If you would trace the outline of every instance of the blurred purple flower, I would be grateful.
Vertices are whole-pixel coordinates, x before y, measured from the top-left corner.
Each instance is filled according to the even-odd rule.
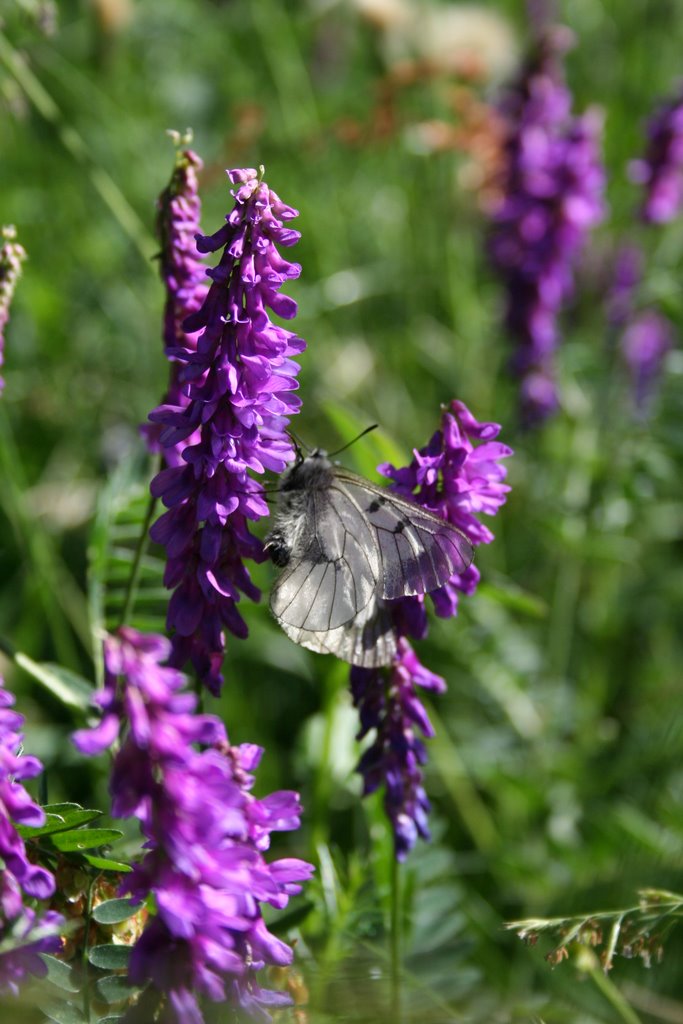
[[[56,952],[62,943],[58,932],[64,921],[58,913],[47,912],[37,919],[34,909],[24,906],[23,896],[41,900],[48,899],[55,892],[55,879],[49,870],[29,862],[24,841],[16,830],[16,825],[39,827],[45,823],[45,815],[21,784],[21,780],[33,778],[42,772],[42,764],[37,758],[19,753],[23,742],[23,716],[11,709],[15,699],[0,680],[0,857],[3,867],[0,877],[0,943],[5,947],[0,956],[0,989],[18,993],[18,984],[27,973],[45,975],[45,966],[37,952]]]
[[[187,387],[180,382],[180,364],[173,353],[179,346],[196,352],[197,333],[185,333],[183,326],[185,319],[200,308],[206,297],[209,286],[206,276],[207,268],[197,250],[196,237],[200,231],[201,203],[198,192],[197,172],[203,168],[202,160],[190,149],[177,149],[175,167],[169,184],[158,199],[157,234],[161,247],[159,255],[160,272],[166,291],[163,327],[164,350],[171,362],[169,386],[163,404],[182,409],[188,407]],[[201,437],[198,428],[189,435],[162,450],[168,466],[182,465],[182,451],[189,444],[197,443]],[[162,427],[159,423],[147,423],[142,428],[151,452],[162,451],[159,439]]]
[[[426,761],[426,749],[417,732],[429,739],[434,732],[416,691],[417,686],[439,693],[445,689],[445,681],[423,667],[404,636],[424,637],[428,631],[424,597],[407,597],[391,603],[395,627],[400,636],[398,656],[387,677],[382,670],[351,668],[351,693],[360,715],[362,737],[375,728],[375,738],[359,763],[366,795],[385,785],[384,805],[394,832],[396,857],[403,861],[418,838],[429,838],[427,819],[429,804],[422,785],[422,767]],[[493,541],[494,535],[477,517],[482,513],[493,516],[505,502],[509,486],[505,483],[506,469],[498,461],[511,455],[513,450],[496,440],[501,428],[498,424],[477,421],[463,402],[455,401],[443,412],[441,426],[424,448],[415,451],[410,465],[398,469],[387,463],[377,468],[394,482],[393,489],[437,514],[459,528],[475,546]],[[457,615],[459,594],[473,595],[481,575],[473,564],[464,573],[453,576],[449,582],[429,595],[440,618]]]
[[[632,180],[644,187],[646,192],[641,211],[642,220],[651,223],[666,223],[674,219],[680,212],[683,205],[683,86],[676,96],[662,104],[650,120],[647,129],[648,143],[645,158],[632,161],[629,168]]]
[[[645,414],[661,373],[665,357],[673,343],[673,328],[669,320],[661,314],[653,310],[643,310],[634,315],[622,334],[620,345],[622,356],[630,373],[635,407],[639,415]]]
[[[174,590],[168,610],[168,628],[173,631],[173,664],[180,666],[190,659],[202,680],[214,694],[220,691],[225,628],[243,638],[248,630],[236,607],[242,592],[257,601],[259,596],[242,559],[264,560],[262,543],[250,534],[247,522],[268,514],[261,485],[248,473],[281,472],[295,455],[286,430],[291,416],[298,411],[301,402],[294,394],[299,366],[292,358],[306,347],[295,334],[272,322],[267,309],[288,320],[296,315],[296,302],[278,292],[285,282],[299,276],[300,266],[285,261],[275,246],[293,246],[300,234],[283,224],[298,213],[283,203],[252,168],[229,171],[235,204],[225,226],[212,236],[198,236],[197,247],[202,254],[223,249],[219,264],[207,274],[213,281],[202,307],[183,322],[184,331],[197,334],[196,349],[186,342],[168,351],[181,364],[179,383],[187,400],[186,406],[162,405],[151,413],[150,420],[165,427],[160,439],[165,448],[174,448],[199,430],[199,438],[182,451],[182,464],[164,469],[152,481],[151,490],[169,508],[152,527],[151,538],[167,547],[166,585]]]
[[[625,244],[617,251],[614,264],[613,277],[606,301],[608,322],[613,327],[623,327],[634,312],[635,296],[643,274],[643,253],[639,246],[632,244]]]
[[[0,928],[0,942],[5,948],[0,955],[0,992],[10,992],[15,996],[19,994],[21,982],[30,974],[36,977],[45,977],[47,973],[47,966],[39,953],[56,953],[61,949],[62,941],[59,933],[64,924],[63,916],[54,911],[47,911],[39,917],[33,909],[24,906],[20,915],[10,922],[3,922]]]
[[[566,29],[556,28],[542,35],[536,51],[516,87],[507,92],[500,107],[507,129],[501,199],[494,213],[489,248],[492,264],[503,279],[507,293],[506,325],[518,347],[510,368],[523,381],[520,402],[523,419],[530,425],[548,417],[557,406],[552,357],[558,341],[558,317],[574,291],[574,268],[588,233],[603,217],[604,172],[600,157],[601,117],[595,109],[577,117],[571,114],[572,98],[564,80],[561,58],[570,37]]]
[[[291,964],[292,949],[267,931],[259,905],[266,903],[281,909],[311,875],[312,866],[298,859],[264,860],[272,832],[299,828],[301,808],[297,793],[282,791],[258,800],[251,792],[262,749],[253,745],[229,746],[223,725],[216,716],[196,714],[197,697],[185,690],[185,678],[176,669],[160,664],[170,655],[171,643],[161,636],[145,635],[126,627],[105,641],[105,684],[94,701],[104,717],[95,729],[78,731],[73,737],[77,748],[87,754],[96,754],[118,742],[110,782],[113,815],[139,818],[147,853],[124,883],[125,891],[141,902],[152,895],[156,912],[133,950],[128,976],[135,985],[150,982],[167,1003],[168,1021],[203,1021],[198,999],[230,1000],[233,1005],[268,1020],[267,1007],[288,1002],[284,995],[261,989],[256,978],[265,964]],[[143,1009],[133,1009],[126,1020],[151,1019],[147,1001]]]
[[[12,226],[5,226],[0,231],[0,367],[4,361],[4,352],[5,330],[9,317],[9,311],[17,281],[21,273],[21,264],[26,258],[26,253],[22,246],[16,242],[16,229]],[[4,380],[0,376],[0,393],[4,386]]]

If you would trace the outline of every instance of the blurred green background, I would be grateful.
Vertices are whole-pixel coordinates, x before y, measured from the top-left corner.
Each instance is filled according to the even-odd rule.
[[[578,111],[594,103],[604,109],[609,214],[585,253],[576,302],[567,314],[559,365],[564,412],[537,434],[520,431],[501,320],[503,295],[485,260],[486,105],[530,39],[524,5],[511,0],[470,7],[451,41],[450,5],[418,3],[418,29],[401,30],[397,3],[343,0],[97,0],[59,3],[53,20],[39,0],[0,0],[0,223],[14,223],[29,256],[11,313],[0,414],[0,631],[33,657],[56,660],[92,678],[85,553],[96,513],[101,527],[150,475],[137,430],[164,390],[167,369],[160,340],[163,295],[154,260],[155,200],[170,176],[174,152],[163,131],[191,125],[205,169],[201,177],[205,231],[215,231],[231,205],[224,168],[264,164],[269,185],[299,211],[301,278],[286,290],[300,302],[296,328],[310,346],[302,358],[300,436],[332,449],[373,421],[382,426],[344,457],[369,477],[383,458],[404,463],[437,425],[440,403],[458,396],[478,417],[503,423],[502,440],[512,446],[509,502],[491,523],[497,541],[477,554],[483,583],[453,622],[434,621],[420,658],[449,681],[448,693],[436,702],[426,787],[433,802],[434,841],[415,850],[402,870],[406,1014],[411,1021],[683,1021],[683,942],[674,929],[656,968],[618,957],[606,983],[566,962],[552,971],[542,957],[551,944],[527,948],[502,927],[505,920],[632,906],[640,886],[683,889],[683,693],[681,688],[683,356],[674,350],[649,419],[634,418],[627,380],[607,336],[603,304],[614,248],[628,238],[644,245],[649,266],[643,296],[683,324],[680,276],[683,222],[648,230],[636,224],[637,193],[625,165],[643,149],[643,122],[656,100],[674,91],[683,53],[683,7],[675,0],[567,0],[559,13],[577,37],[566,67]],[[316,1020],[385,1020],[390,842],[378,800],[361,805],[346,667],[291,645],[261,605],[243,609],[252,633],[248,642],[230,641],[221,709],[233,739],[266,745],[257,791],[297,787],[307,808],[303,828],[275,846],[315,860],[318,878],[283,933],[296,938]],[[28,748],[47,763],[51,799],[106,800],[104,767],[87,772],[68,744],[69,714],[24,675],[3,666],[27,719]],[[426,24],[455,60],[429,76]],[[267,588],[271,570],[260,566],[255,577]],[[137,621],[159,626],[150,607]],[[108,504],[97,497],[111,476]]]

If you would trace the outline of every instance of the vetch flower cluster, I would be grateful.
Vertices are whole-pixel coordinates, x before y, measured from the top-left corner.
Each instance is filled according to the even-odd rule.
[[[558,28],[544,34],[518,85],[509,91],[500,107],[507,126],[501,200],[494,213],[489,247],[492,263],[504,282],[507,294],[506,325],[517,346],[510,368],[521,381],[521,412],[528,425],[544,419],[556,409],[558,403],[553,356],[559,338],[558,316],[574,292],[574,268],[588,233],[603,218],[604,173],[600,157],[601,118],[595,110],[573,116],[571,95],[564,81],[561,56],[567,45],[568,33]]]
[[[188,404],[159,406],[149,419],[163,425],[160,441],[166,449],[185,443],[181,464],[163,469],[151,483],[152,494],[161,498],[168,509],[152,527],[151,538],[165,546],[168,558],[164,583],[174,591],[169,604],[168,625],[173,634],[173,664],[180,666],[190,659],[201,678],[213,693],[220,691],[225,628],[240,638],[246,636],[246,626],[236,606],[242,592],[256,601],[259,596],[242,559],[263,560],[262,544],[249,533],[248,522],[268,514],[261,486],[249,473],[281,472],[295,455],[286,428],[301,402],[294,394],[299,366],[292,358],[306,347],[302,340],[270,319],[269,311],[288,320],[296,315],[297,305],[292,299],[279,293],[283,283],[299,276],[300,267],[283,259],[276,246],[293,246],[300,234],[285,224],[298,213],[281,201],[253,168],[229,171],[235,203],[224,227],[211,236],[198,236],[197,245],[200,254],[222,251],[218,265],[207,271],[212,282],[201,308],[184,320],[183,332],[196,334],[196,346],[185,341],[167,352],[180,363],[178,382]],[[187,442],[196,431],[199,439]]]
[[[217,716],[196,714],[197,697],[185,690],[185,678],[178,670],[162,665],[171,651],[168,639],[124,627],[105,641],[105,683],[94,702],[103,714],[99,726],[76,733],[73,740],[80,751],[93,756],[118,743],[110,780],[113,815],[138,818],[148,851],[125,882],[125,891],[141,901],[152,895],[156,911],[133,949],[128,980],[140,986],[151,984],[125,1020],[154,1020],[161,1001],[165,1006],[163,1020],[198,1023],[203,1020],[199,999],[229,1003],[268,1020],[266,1007],[286,1004],[287,996],[261,989],[256,977],[265,964],[286,965],[292,962],[292,950],[267,930],[260,910],[263,902],[282,909],[310,875],[313,867],[299,859],[264,860],[272,832],[298,828],[301,810],[297,793],[282,791],[259,800],[252,795],[253,774],[263,750],[253,745],[230,747],[223,726]]]
[[[0,857],[3,867],[0,877],[0,943],[4,949],[0,956],[0,991],[10,991],[18,995],[19,984],[28,973],[44,977],[47,968],[37,953],[58,951],[61,944],[59,930],[63,923],[62,916],[51,910],[38,917],[34,909],[24,905],[24,896],[43,901],[51,897],[55,889],[54,876],[46,869],[29,861],[24,841],[15,829],[17,825],[39,827],[45,823],[45,813],[32,799],[21,783],[25,779],[34,778],[42,772],[42,764],[37,758],[21,754],[23,717],[12,709],[15,700],[0,678]]]
[[[21,264],[26,258],[26,253],[22,246],[16,241],[16,229],[12,226],[4,226],[0,231],[0,367],[4,361],[4,350],[5,330],[9,317],[10,307],[17,281],[21,273]],[[0,393],[4,386],[4,380],[0,376]]]
[[[190,149],[178,149],[171,181],[158,199],[157,234],[160,244],[159,267],[166,294],[163,323],[163,336],[165,352],[171,361],[169,386],[163,404],[181,409],[187,407],[189,400],[180,379],[180,365],[173,353],[180,347],[196,351],[197,333],[186,333],[183,328],[184,320],[200,308],[207,294],[209,285],[206,276],[206,266],[197,250],[196,237],[200,231],[201,205],[198,190],[198,173],[203,167],[200,157]],[[199,427],[193,433],[164,448],[163,453],[167,465],[181,465],[182,450],[188,445],[199,441]],[[161,424],[146,424],[143,428],[150,451],[160,451],[159,439]]]
[[[652,117],[647,128],[648,144],[644,158],[632,162],[630,166],[631,179],[645,187],[645,195],[641,210],[641,218],[648,223],[668,223],[678,215],[683,207],[683,86],[676,96],[662,104]]]
[[[445,681],[422,666],[405,636],[424,637],[427,631],[425,600],[422,596],[404,598],[391,603],[395,626],[401,636],[398,655],[387,676],[384,671],[351,667],[351,692],[361,718],[361,738],[374,728],[376,737],[359,762],[366,795],[385,785],[384,807],[393,827],[396,857],[403,861],[419,837],[429,839],[428,820],[429,804],[422,782],[422,769],[426,761],[426,748],[420,736],[432,737],[433,729],[415,688],[419,687],[437,693],[445,691]],[[501,428],[498,424],[477,421],[463,402],[455,401],[443,413],[440,427],[425,447],[415,451],[410,465],[399,469],[385,463],[378,470],[393,481],[393,489],[437,514],[459,528],[475,547],[492,541],[495,535],[477,517],[482,513],[493,516],[505,501],[509,487],[505,482],[506,468],[499,461],[513,454],[510,448],[496,440]],[[479,570],[473,565],[429,595],[439,617],[456,616],[460,594],[474,594],[480,578]]]

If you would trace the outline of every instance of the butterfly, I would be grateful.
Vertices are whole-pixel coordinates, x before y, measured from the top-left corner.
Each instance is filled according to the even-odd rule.
[[[352,664],[371,668],[390,664],[397,651],[398,640],[387,601],[429,593],[446,583],[454,574],[463,572],[473,560],[473,546],[462,532],[439,516],[331,461],[324,449],[315,449],[305,458],[300,453],[281,478],[278,507],[273,528],[265,540],[265,548],[274,564],[282,570],[271,591],[270,609],[289,638],[312,651],[331,653]]]

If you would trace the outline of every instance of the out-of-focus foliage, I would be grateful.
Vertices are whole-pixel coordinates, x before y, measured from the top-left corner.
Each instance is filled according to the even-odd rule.
[[[680,74],[683,12],[674,0],[574,0],[562,14],[578,38],[567,67],[578,110],[595,103],[604,107],[609,216],[586,252],[559,359],[563,412],[538,434],[520,432],[514,386],[505,371],[509,348],[500,326],[502,297],[484,256],[486,187],[497,151],[483,105],[522,52],[529,33],[518,2],[488,3],[486,13],[505,22],[472,34],[473,62],[427,74],[420,34],[385,22],[397,4],[280,0],[103,0],[62,2],[51,27],[43,4],[2,0],[0,7],[1,223],[13,223],[28,254],[7,337],[0,417],[0,631],[30,655],[94,678],[86,597],[86,545],[114,584],[131,547],[126,525],[148,474],[137,429],[164,390],[167,369],[161,346],[162,293],[154,260],[154,201],[169,177],[174,154],[163,130],[191,125],[206,168],[202,178],[205,231],[217,230],[229,206],[224,167],[266,164],[269,184],[299,210],[301,279],[288,289],[301,305],[296,329],[309,343],[300,379],[304,408],[295,429],[310,443],[334,447],[374,420],[383,428],[344,454],[366,476],[385,458],[402,464],[436,427],[440,403],[457,395],[480,417],[503,423],[501,439],[512,446],[510,501],[492,524],[497,541],[477,557],[483,584],[453,622],[435,622],[421,659],[448,680],[449,691],[434,707],[427,789],[433,801],[434,841],[414,851],[402,873],[406,1011],[411,1019],[592,1021],[656,1020],[663,1005],[683,1019],[679,932],[667,935],[662,963],[648,970],[617,955],[605,984],[565,963],[551,971],[542,956],[550,946],[526,947],[501,927],[509,919],[568,917],[631,904],[645,886],[680,891],[683,838],[682,533],[683,356],[674,348],[649,419],[634,419],[626,377],[606,328],[603,302],[616,245],[634,239],[647,250],[645,293],[683,330],[680,278],[683,220],[661,229],[636,224],[638,193],[625,168],[643,149],[643,120]],[[233,741],[265,744],[260,788],[299,787],[307,810],[304,831],[287,842],[320,867],[302,910],[281,927],[297,944],[315,1021],[385,1019],[390,845],[379,802],[361,806],[346,667],[291,645],[262,607],[244,607],[251,638],[230,643],[221,708]],[[65,738],[72,723],[62,704],[20,672],[3,669],[27,721],[27,746],[49,766],[50,799],[105,804],[104,775],[88,775]],[[446,32],[448,5],[415,0],[418,7]],[[107,523],[122,531],[118,547],[101,533]],[[264,565],[255,576],[267,588],[271,570]]]

